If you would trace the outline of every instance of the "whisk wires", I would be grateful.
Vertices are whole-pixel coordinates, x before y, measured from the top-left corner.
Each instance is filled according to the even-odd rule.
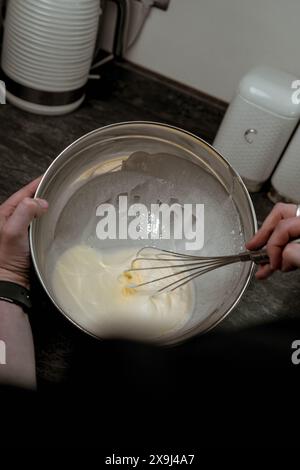
[[[157,289],[157,293],[172,291],[186,284],[201,275],[209,272],[219,267],[234,263],[240,260],[234,255],[215,257],[203,257],[178,253],[170,250],[166,250],[153,247],[142,247],[137,253],[131,264],[131,268],[126,272],[139,271],[144,271],[170,269],[175,269],[175,272],[161,276],[151,280],[132,285],[132,287],[137,288],[163,281],[167,281],[165,285]],[[155,266],[148,266],[136,267],[138,263],[151,261],[159,264]],[[142,256],[145,251],[152,252],[155,256]],[[166,262],[169,264],[164,264]]]

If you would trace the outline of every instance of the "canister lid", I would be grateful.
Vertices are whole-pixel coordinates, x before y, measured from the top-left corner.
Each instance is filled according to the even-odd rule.
[[[298,100],[295,100],[295,94],[300,87],[300,80],[296,84],[297,77],[286,72],[267,66],[260,66],[251,70],[248,74],[244,76],[239,85],[239,92],[241,96],[250,102],[264,109],[282,116],[290,118],[300,118],[300,103],[296,103],[300,100],[300,91],[297,96]]]

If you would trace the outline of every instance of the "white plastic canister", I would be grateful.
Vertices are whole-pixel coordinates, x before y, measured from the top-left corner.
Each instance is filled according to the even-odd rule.
[[[287,143],[300,117],[300,105],[293,102],[292,97],[294,92],[292,85],[297,77],[282,71],[264,66],[252,70],[241,80],[237,92],[224,117],[213,145],[231,164],[242,177],[250,191],[258,191],[264,182],[269,178]]]

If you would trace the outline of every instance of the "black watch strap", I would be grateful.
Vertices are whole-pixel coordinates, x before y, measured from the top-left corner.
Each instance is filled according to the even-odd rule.
[[[0,299],[8,302],[16,304],[22,307],[25,312],[31,308],[32,306],[30,298],[30,294],[29,290],[18,284],[12,282],[6,281],[0,281]]]

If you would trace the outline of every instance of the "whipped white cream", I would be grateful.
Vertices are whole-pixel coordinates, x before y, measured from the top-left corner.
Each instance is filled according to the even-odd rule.
[[[130,267],[132,259],[136,256],[137,249],[119,248],[100,251],[82,244],[74,246],[66,251],[57,259],[52,277],[52,287],[58,303],[75,322],[85,329],[96,335],[103,337],[125,337],[135,339],[151,340],[179,329],[186,323],[192,313],[194,300],[193,291],[193,285],[189,283],[173,291],[169,291],[156,295],[152,295],[166,283],[161,281],[138,288],[131,287],[137,284],[172,273],[172,268],[165,270],[158,270],[126,272]],[[152,262],[147,261],[148,267]]]

